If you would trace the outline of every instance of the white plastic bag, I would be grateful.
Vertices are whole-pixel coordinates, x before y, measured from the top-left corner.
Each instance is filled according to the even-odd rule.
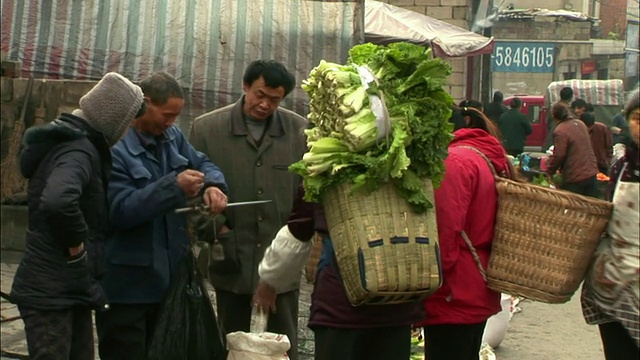
[[[501,304],[502,310],[488,319],[485,328],[483,336],[483,343],[487,343],[493,349],[497,348],[504,339],[505,338],[508,326],[511,316],[511,312],[512,296],[505,294],[501,294]]]
[[[242,332],[235,332],[227,335],[227,347],[229,352],[226,360],[279,360],[288,359],[287,351],[290,349],[290,341],[286,335],[271,333],[266,331],[268,320],[268,314],[262,313],[255,305],[252,310],[250,330],[250,333]]]
[[[227,360],[288,360],[287,352],[291,346],[288,337],[284,335],[266,332],[260,333],[233,332],[227,335],[227,341],[228,353]]]
[[[497,360],[497,358],[492,347],[489,345],[485,343],[482,347],[480,351],[479,358],[481,360]]]
[[[255,305],[252,310],[250,328],[250,332],[257,334],[265,332],[267,328],[268,318],[268,314],[261,312]]]

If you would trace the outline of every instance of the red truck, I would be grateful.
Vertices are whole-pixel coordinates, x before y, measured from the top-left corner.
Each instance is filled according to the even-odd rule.
[[[565,87],[571,87],[574,92],[574,99],[580,98],[594,105],[596,121],[610,125],[612,119],[620,110],[624,102],[624,90],[622,80],[564,80],[550,83],[547,88],[546,95],[517,95],[506,98],[503,103],[508,106],[512,98],[518,97],[523,101],[521,112],[526,116],[532,125],[533,133],[526,138],[525,151],[532,152],[544,152],[543,146],[549,130],[551,121],[549,110],[553,104],[559,100],[560,90]]]

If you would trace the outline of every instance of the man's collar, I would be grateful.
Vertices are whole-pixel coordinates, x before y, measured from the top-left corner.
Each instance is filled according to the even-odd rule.
[[[126,145],[128,149],[132,154],[137,156],[144,152],[148,146],[157,146],[159,140],[161,141],[166,140],[172,141],[176,136],[170,132],[166,130],[160,136],[156,137],[150,134],[144,133],[139,131],[132,126],[128,131],[123,140]]]
[[[146,147],[151,146],[156,146],[157,144],[156,138],[153,135],[141,132],[134,128],[133,129],[139,140],[141,145],[146,148]]]

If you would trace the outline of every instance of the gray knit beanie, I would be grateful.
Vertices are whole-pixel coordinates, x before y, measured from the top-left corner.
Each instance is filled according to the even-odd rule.
[[[144,101],[144,96],[140,87],[136,85],[118,73],[110,72],[105,75],[89,92],[80,99],[79,104],[85,120],[96,130],[102,133],[107,139],[110,146],[114,145],[121,139],[139,111]]]

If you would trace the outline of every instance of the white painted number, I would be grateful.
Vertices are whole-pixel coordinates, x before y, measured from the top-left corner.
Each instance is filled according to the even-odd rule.
[[[555,50],[551,47],[547,47],[546,49],[546,53],[545,60],[546,58],[545,64],[547,67],[551,67],[553,64],[553,50]]]
[[[522,66],[527,67],[529,67],[529,63],[530,59],[529,56],[529,52],[527,48],[522,48]],[[534,65],[535,67],[535,64]]]
[[[523,47],[511,45],[500,45],[495,47],[494,65],[498,67],[509,67],[513,66],[517,68],[526,68],[530,69],[535,68],[549,68],[553,67],[554,61],[554,47],[546,46],[541,46]]]
[[[535,61],[537,67],[542,67],[544,63],[544,49],[540,47],[541,48],[537,48],[536,61],[536,63]]]
[[[513,62],[515,65],[520,66],[521,64],[521,59],[520,54],[521,48],[516,48],[514,52]]]
[[[503,49],[505,49],[501,46],[497,46],[496,49],[495,62],[496,66],[502,66],[503,64]]]
[[[504,65],[508,67],[511,66],[512,60],[512,49],[511,47],[507,47],[505,50],[505,56]]]

